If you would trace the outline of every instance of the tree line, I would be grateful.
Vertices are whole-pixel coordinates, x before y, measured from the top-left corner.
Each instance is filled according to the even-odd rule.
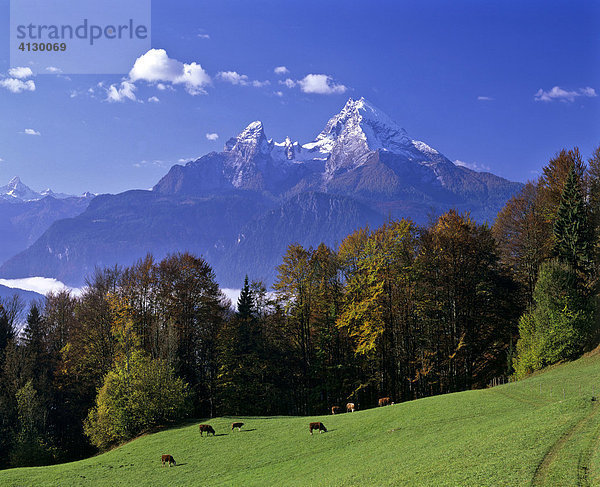
[[[525,311],[519,319],[519,338],[513,363],[516,378],[521,378],[531,372],[560,361],[577,358],[585,349],[598,344],[598,279],[600,267],[600,146],[585,164],[578,149],[562,150],[550,161],[537,181],[529,183],[507,203],[498,216],[493,229],[503,261],[522,288]]]
[[[353,402],[360,408],[376,406],[378,397],[389,396],[396,402],[486,386],[496,376],[518,377],[557,361],[574,358],[597,343],[596,297],[600,247],[600,147],[585,165],[578,150],[562,151],[548,163],[538,181],[529,183],[504,206],[492,228],[452,209],[422,227],[406,219],[390,220],[378,228],[364,227],[347,236],[335,250],[322,244],[313,249],[291,244],[282,259],[272,291],[246,277],[235,311],[219,288],[210,265],[200,257],[180,252],[157,262],[150,254],[130,267],[97,269],[79,296],[59,291],[28,307],[25,327],[17,334],[17,325],[25,309],[18,299],[5,300],[0,307],[0,447],[9,454],[0,457],[0,467],[46,464],[80,458],[183,418],[222,415],[322,415],[333,406]]]

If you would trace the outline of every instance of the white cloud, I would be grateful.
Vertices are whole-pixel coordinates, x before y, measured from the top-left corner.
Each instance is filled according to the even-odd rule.
[[[170,85],[166,85],[163,83],[159,83],[155,86],[161,91],[175,91],[175,89]]]
[[[20,93],[24,91],[35,91],[36,87],[33,80],[22,81],[21,79],[11,78],[6,78],[4,79],[0,79],[0,86],[7,89],[13,93]]]
[[[230,301],[233,309],[237,309],[237,302],[241,293],[241,289],[223,288],[221,290]]]
[[[274,92],[275,95],[279,97],[282,97],[283,96],[283,92],[281,91],[278,91]]]
[[[156,159],[151,161],[146,160],[142,160],[138,162],[133,164],[134,167],[139,168],[155,166],[163,168],[168,166],[172,162],[161,160]]]
[[[84,288],[74,288],[66,286],[64,283],[53,278],[37,277],[29,277],[31,278],[13,279],[0,279],[0,285],[2,285],[14,289],[19,289],[36,292],[45,295],[50,292],[57,292],[63,290],[68,290],[77,296],[81,294]]]
[[[322,94],[326,95],[333,94],[340,94],[347,91],[347,87],[341,84],[334,83],[331,77],[324,74],[309,74],[300,80],[295,80],[288,78],[284,80],[280,80],[279,84],[283,85],[290,89],[298,85],[304,93]]]
[[[198,34],[197,36],[202,39],[208,39],[206,40],[210,39],[210,35],[208,34]]]
[[[571,91],[563,89],[558,86],[554,86],[553,88],[547,91],[540,89],[538,91],[534,96],[534,100],[548,102],[557,100],[564,102],[573,102],[576,98],[581,96],[586,97],[596,97],[597,95],[594,89],[590,87],[581,88],[577,90],[571,90]]]
[[[330,76],[323,74],[308,74],[304,79],[296,81],[304,93],[321,94],[327,95],[332,94],[340,94],[346,92],[347,90],[346,86],[339,84],[335,84]]]
[[[0,158],[0,163],[4,162],[4,159],[2,158]]]
[[[582,96],[591,97],[596,97],[597,95],[594,89],[590,87],[580,88],[579,92]]]
[[[470,163],[458,160],[455,160],[454,163],[455,165],[467,168],[475,171],[482,172],[487,172],[492,171],[490,167],[486,165],[477,163],[476,162],[472,163]]]
[[[160,101],[158,97],[154,96],[153,96],[149,98],[148,97],[148,102],[153,103],[159,103]]]
[[[221,80],[230,83],[234,85],[239,85],[244,86],[248,84],[248,76],[246,75],[240,74],[234,71],[227,71],[225,72],[219,72],[216,77]]]
[[[170,83],[174,85],[183,84],[187,92],[192,95],[206,94],[204,87],[210,84],[211,79],[201,65],[193,61],[191,64],[183,63],[175,59],[169,58],[164,49],[151,49],[135,61],[134,65],[129,74],[129,78],[132,83],[141,80],[151,83]]]
[[[69,93],[70,98],[76,98],[80,96],[88,96],[92,98],[97,98],[97,93],[96,88],[98,88],[98,92],[102,95],[106,94],[109,90],[104,88],[102,83],[98,83],[97,87],[90,87],[86,90],[71,90]]]
[[[33,76],[33,74],[32,70],[28,67],[15,67],[8,70],[10,76],[14,78],[23,79]]]
[[[41,134],[40,132],[30,128],[26,128],[23,133],[27,135],[29,135],[40,136]]]
[[[59,68],[51,66],[47,67],[46,66],[45,70],[53,74],[58,74],[62,72],[63,71]]]
[[[278,75],[285,75],[289,73],[290,72],[287,67],[283,66],[279,66],[274,68],[274,73]]]
[[[287,78],[287,79],[283,81],[279,81],[280,84],[284,85],[288,88],[294,88],[292,87],[296,86],[296,82],[293,80],[289,78]]]
[[[250,81],[247,75],[241,74],[234,71],[224,71],[217,73],[217,78],[225,82],[230,83],[234,85],[245,86],[252,86],[258,88],[271,85],[269,80],[262,81],[256,80]]]
[[[485,96],[479,96],[478,95],[477,100],[482,101],[491,101],[495,99],[493,97]]]
[[[113,102],[122,102],[128,99],[133,101],[137,100],[135,95],[136,87],[134,84],[126,80],[122,82],[119,88],[116,84],[111,85],[107,90],[107,96],[106,101]]]
[[[206,139],[210,141],[214,141],[218,139],[219,137],[220,136],[216,133],[206,133]]]

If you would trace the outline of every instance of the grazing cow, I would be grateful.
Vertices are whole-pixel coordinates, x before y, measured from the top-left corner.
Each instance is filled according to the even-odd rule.
[[[168,462],[170,468],[172,464],[176,466],[176,462],[174,459],[171,455],[165,455],[167,454],[163,455],[162,454],[161,460],[163,468],[164,467],[166,462]]]
[[[199,427],[201,437],[203,432],[207,432],[207,437],[211,432],[215,437],[215,431],[212,427],[212,426],[204,424],[200,424]]]
[[[356,408],[354,403],[347,403],[346,407],[346,411],[349,412],[354,412]]]
[[[318,430],[321,432],[319,433],[326,432],[327,432],[327,428],[320,422],[311,422],[309,425],[309,430],[311,435],[313,434],[313,430]]]
[[[233,424],[232,422],[231,428],[232,432],[236,427],[238,430],[239,431],[241,431],[241,427],[245,424],[241,422],[234,422]]]
[[[331,411],[332,415],[339,414],[341,412],[341,408],[337,406],[333,406],[331,409]]]
[[[378,402],[378,406],[385,406],[390,405],[391,401],[390,397],[382,397],[384,398],[380,398]]]

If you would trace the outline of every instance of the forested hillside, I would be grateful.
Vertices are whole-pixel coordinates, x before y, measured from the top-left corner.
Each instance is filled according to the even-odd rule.
[[[153,429],[189,418],[231,415],[319,415],[352,401],[362,410],[374,406],[382,396],[398,403],[435,395],[486,387],[491,381],[517,379],[555,362],[574,359],[598,343],[596,309],[600,212],[600,148],[586,164],[577,150],[562,151],[546,165],[542,178],[527,185],[507,203],[492,228],[475,222],[468,214],[450,210],[424,227],[406,219],[390,219],[377,228],[363,228],[348,235],[337,247],[290,245],[282,257],[272,291],[259,282],[246,278],[235,312],[219,288],[213,270],[203,258],[187,253],[176,253],[157,261],[150,255],[127,268],[98,268],[81,296],[59,292],[23,311],[15,300],[0,308],[0,438],[3,467],[37,465],[79,458],[114,446]],[[23,333],[17,336],[15,327],[24,312],[27,323]]]
[[[576,361],[551,368],[526,380],[486,389],[444,395],[346,414],[300,417],[225,417],[196,419],[166,430],[143,436],[110,451],[81,461],[45,467],[11,469],[0,472],[0,484],[6,487],[35,486],[138,486],[142,478],[145,485],[202,486],[366,486],[441,486],[474,485],[495,487],[499,485],[565,487],[599,484],[600,480],[600,445],[597,433],[600,424],[599,403],[590,399],[597,393],[600,376],[600,355],[594,353]],[[214,427],[216,436],[199,437],[198,422],[208,423]],[[309,421],[322,421],[328,433],[309,435]],[[161,454],[171,454],[177,463],[173,468],[161,467]],[[240,431],[231,431],[231,421],[245,422]]]

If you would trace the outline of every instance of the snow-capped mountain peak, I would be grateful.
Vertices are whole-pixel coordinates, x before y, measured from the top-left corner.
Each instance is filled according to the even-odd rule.
[[[255,121],[246,126],[238,135],[227,140],[223,153],[212,153],[206,157],[189,163],[190,169],[204,167],[203,181],[189,179],[190,189],[200,186],[213,191],[217,188],[236,188],[267,191],[277,195],[287,190],[297,191],[301,188],[314,188],[325,191],[365,178],[361,186],[377,184],[381,187],[390,187],[394,184],[434,184],[438,186],[451,185],[452,179],[461,178],[464,171],[457,172],[453,163],[442,154],[425,143],[410,137],[400,125],[364,98],[354,99],[350,98],[339,112],[329,119],[325,127],[312,142],[302,145],[287,136],[281,143],[267,138],[262,122]],[[184,174],[180,167],[175,169],[155,186],[155,190],[168,192],[181,187]],[[342,180],[337,178],[349,172],[354,174]],[[391,183],[386,178],[391,178],[397,182]]]
[[[30,201],[40,199],[42,196],[23,184],[18,176],[11,179],[7,185],[0,187],[0,198],[10,201]]]
[[[354,139],[358,142],[362,142],[364,149],[372,151],[381,150],[394,152],[403,150],[412,143],[405,130],[384,113],[362,97],[357,100],[349,99],[341,111],[329,120],[324,130],[318,135],[314,145],[326,149],[333,150],[337,141],[348,139]]]
[[[350,98],[340,112],[330,119],[323,130],[312,143],[304,145],[303,148],[312,152],[316,151],[327,156],[326,170],[324,176],[325,180],[330,179],[336,173],[353,169],[365,164],[370,154],[377,151],[394,153],[412,159],[428,158],[429,154],[421,154],[420,148],[415,145],[404,129],[400,126],[387,115],[362,97],[356,100]]]
[[[257,155],[266,155],[270,153],[272,145],[266,138],[262,122],[258,121],[254,121],[247,126],[235,139],[230,139],[226,144],[225,151],[231,152],[241,157],[244,161],[248,161]]]
[[[15,176],[9,181],[7,185],[0,187],[0,200],[18,203],[19,202],[25,202],[41,200],[46,197],[52,197],[56,199],[63,199],[71,197],[71,195],[60,193],[56,193],[49,188],[41,192],[36,192],[24,184],[18,176]]]
[[[389,152],[420,160],[426,161],[439,153],[422,142],[413,140],[407,135],[405,130],[384,113],[363,97],[355,100],[350,98],[339,113],[332,117],[313,142],[301,145],[288,137],[282,142],[276,142],[266,137],[263,124],[259,121],[252,122],[238,135],[228,140],[224,150],[237,161],[233,164],[239,168],[249,163],[256,157],[271,158],[276,164],[300,163],[321,161],[326,164],[325,171],[326,177],[341,169],[347,170],[362,165],[370,153],[377,151]],[[340,157],[345,161],[340,164]]]
[[[261,121],[254,121],[247,126],[237,137],[238,141],[247,141],[258,140],[264,136],[264,129],[263,125]]]

